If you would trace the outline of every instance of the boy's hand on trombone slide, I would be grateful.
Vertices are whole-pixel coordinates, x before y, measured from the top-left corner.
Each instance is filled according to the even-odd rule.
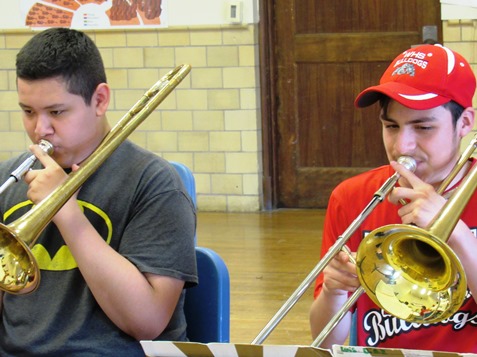
[[[359,285],[359,281],[356,272],[356,266],[354,263],[354,258],[357,253],[351,253],[351,258],[348,252],[340,251],[323,270],[323,290],[332,295],[344,295],[349,293],[347,292],[354,292]]]

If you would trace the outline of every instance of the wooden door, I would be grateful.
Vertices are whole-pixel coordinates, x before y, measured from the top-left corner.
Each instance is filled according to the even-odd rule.
[[[387,162],[382,142],[377,105],[364,109],[356,109],[353,103],[356,96],[361,90],[378,82],[381,75],[395,56],[412,45],[423,43],[423,26],[435,26],[437,41],[441,41],[440,0],[265,0],[261,6],[262,71],[264,148],[264,182],[265,206],[269,208],[321,208],[326,207],[331,190],[344,179]]]

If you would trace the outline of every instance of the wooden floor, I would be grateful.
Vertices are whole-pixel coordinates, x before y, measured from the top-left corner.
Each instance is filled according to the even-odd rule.
[[[278,210],[271,212],[249,213],[220,213],[198,212],[198,245],[211,248],[221,255],[229,270],[231,286],[231,343],[251,343],[283,304],[297,288],[319,261],[321,235],[325,210]],[[308,319],[308,312],[312,299],[312,286],[266,340],[263,344],[291,344],[310,345],[312,341],[310,334]]]

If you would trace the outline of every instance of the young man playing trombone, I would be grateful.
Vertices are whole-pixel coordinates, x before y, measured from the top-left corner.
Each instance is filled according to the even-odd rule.
[[[347,180],[336,187],[329,200],[323,234],[322,257],[362,211],[382,184],[396,172],[401,176],[398,183],[383,202],[376,207],[353,234],[346,245],[351,252],[357,252],[360,244],[366,235],[385,225],[407,224],[423,228],[428,227],[474,164],[474,159],[466,160],[462,169],[443,190],[442,195],[436,192],[459,160],[461,141],[474,128],[474,112],[472,101],[476,86],[475,77],[470,66],[464,58],[457,53],[439,45],[422,45],[408,50],[398,55],[382,76],[380,84],[369,88],[360,93],[355,102],[356,107],[365,107],[378,102],[381,108],[380,117],[384,145],[390,164],[367,172]],[[362,346],[385,347],[476,353],[477,347],[475,336],[477,321],[477,304],[473,296],[477,296],[477,241],[475,234],[477,227],[477,194],[473,194],[447,241],[466,272],[468,291],[460,308],[442,321],[433,323],[418,323],[405,321],[392,315],[376,304],[366,295],[361,296],[351,310],[356,310],[357,334],[357,344]],[[326,347],[344,343],[350,331],[352,318],[350,310],[334,329],[326,331],[325,326],[360,285],[356,267],[349,255],[342,250],[331,261],[317,279],[315,298],[310,311],[310,321],[313,338],[317,337],[324,329],[327,334],[321,346]],[[402,156],[412,157],[417,164],[414,173],[396,162]],[[374,249],[376,253],[367,255],[365,259],[380,257],[382,253],[378,244]],[[423,317],[432,312],[423,304]],[[411,263],[402,268],[407,271],[414,269]]]
[[[194,206],[174,168],[163,159],[125,140],[90,176],[54,216],[31,248],[41,271],[41,280],[37,289],[25,295],[3,294],[0,321],[0,356],[144,356],[139,340],[149,339],[186,340],[186,323],[183,309],[184,287],[197,284],[194,241],[196,220]],[[45,202],[50,203],[47,196],[71,177],[78,177],[95,150],[106,137],[110,144],[119,135],[109,135],[111,129],[106,118],[110,94],[100,53],[91,39],[81,32],[64,28],[52,28],[36,34],[20,51],[16,59],[17,89],[24,128],[34,144],[42,139],[50,142],[54,149],[50,157],[36,145],[31,146],[31,150],[38,160],[32,170],[27,172],[24,179],[3,193],[0,202],[1,221],[7,225]],[[11,245],[1,239],[1,283],[13,279],[4,273],[7,268],[14,268],[16,251],[6,254]],[[0,164],[0,178],[2,182],[31,154],[25,154]],[[67,175],[71,171],[78,175]]]

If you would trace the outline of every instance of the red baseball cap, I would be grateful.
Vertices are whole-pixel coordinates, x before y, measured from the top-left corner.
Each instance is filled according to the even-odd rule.
[[[367,88],[358,95],[355,101],[355,107],[366,107],[376,102],[384,95],[393,99],[403,105],[412,109],[421,110],[430,109],[444,104],[452,100],[456,102],[465,108],[472,107],[472,101],[476,85],[475,76],[468,62],[459,54],[441,45],[420,45],[407,50],[394,59],[381,78],[379,85]]]

